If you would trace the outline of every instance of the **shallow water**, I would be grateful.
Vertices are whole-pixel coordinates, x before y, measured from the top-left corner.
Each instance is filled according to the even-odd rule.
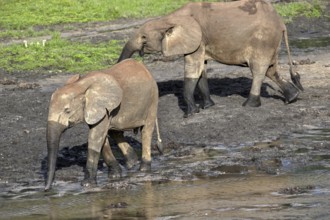
[[[296,39],[290,40],[290,45],[293,47],[301,49],[312,48],[323,48],[330,46],[330,37],[320,37],[318,38],[306,38]]]
[[[60,219],[100,219],[104,218],[119,219],[290,219],[328,219],[330,203],[330,129],[311,129],[291,134],[285,134],[275,140],[253,144],[249,143],[230,146],[212,144],[198,145],[180,144],[174,149],[165,155],[154,159],[152,174],[142,174],[138,172],[126,172],[122,180],[115,182],[107,183],[106,172],[100,172],[98,178],[100,188],[89,191],[84,191],[77,182],[65,182],[57,181],[52,192],[44,193],[42,179],[32,183],[14,185],[0,191],[0,219],[43,219],[47,218]]]

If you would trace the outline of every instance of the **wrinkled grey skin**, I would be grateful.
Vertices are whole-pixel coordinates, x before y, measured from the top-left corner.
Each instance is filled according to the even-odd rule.
[[[65,85],[55,91],[52,95],[49,107],[49,111],[47,128],[48,174],[45,190],[50,190],[54,178],[57,156],[61,134],[67,129],[78,123],[84,122],[88,124],[90,128],[88,138],[88,154],[85,175],[82,185],[86,187],[96,185],[97,166],[101,151],[105,162],[109,167],[109,177],[118,177],[121,173],[120,167],[111,150],[107,136],[108,134],[116,140],[126,159],[128,168],[132,167],[137,161],[137,157],[134,151],[125,140],[123,136],[123,130],[140,129],[142,136],[142,158],[140,170],[146,171],[150,170],[151,160],[151,144],[152,134],[155,124],[157,125],[157,134],[159,134],[157,122],[158,90],[157,84],[150,73],[142,64],[130,59],[117,64],[111,68],[106,70],[93,72],[81,77],[78,75],[71,77]],[[161,142],[159,135],[157,140]]]
[[[142,55],[146,53],[162,52],[164,56],[184,55],[185,64],[184,79],[184,98],[187,104],[187,111],[185,115],[187,117],[199,111],[193,96],[196,87],[198,87],[204,102],[202,107],[206,108],[215,104],[211,101],[205,70],[206,60],[214,60],[225,64],[247,66],[251,69],[253,80],[249,96],[243,105],[257,107],[261,105],[260,96],[261,85],[266,76],[273,80],[282,90],[287,103],[294,101],[302,88],[299,75],[293,71],[285,25],[270,3],[262,0],[243,0],[223,3],[189,3],[168,15],[148,22],[141,26],[129,40],[124,47],[118,61],[131,57],[137,51]],[[291,79],[295,83],[293,84],[282,78],[277,71],[278,55],[281,41],[284,36],[289,58]]]

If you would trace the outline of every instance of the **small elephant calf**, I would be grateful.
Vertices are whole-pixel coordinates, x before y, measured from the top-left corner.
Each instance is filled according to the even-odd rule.
[[[121,169],[111,150],[109,142],[107,137],[108,133],[116,140],[126,159],[128,168],[133,166],[137,159],[135,152],[124,139],[123,134],[123,130],[140,129],[142,134],[142,158],[140,170],[147,171],[151,169],[151,143],[153,130],[156,122],[159,145],[161,142],[157,123],[158,89],[157,84],[150,73],[144,65],[133,60],[129,59],[114,65],[112,68],[100,71],[94,71],[82,77],[76,75],[70,78],[64,86],[56,90],[52,95],[50,102],[47,129],[48,171],[48,175],[45,190],[49,190],[53,182],[60,139],[62,133],[68,128],[78,123],[83,122],[87,123],[90,127],[88,138],[88,154],[85,175],[82,185],[87,187],[96,185],[97,166],[101,152],[106,164],[109,166],[109,177],[116,177],[121,175]],[[160,144],[157,148],[161,151]]]

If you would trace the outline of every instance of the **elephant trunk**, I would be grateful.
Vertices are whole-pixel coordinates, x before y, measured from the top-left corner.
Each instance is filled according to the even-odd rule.
[[[129,43],[127,43],[124,47],[120,56],[117,62],[118,64],[121,61],[131,57],[136,50],[131,47]]]
[[[46,191],[50,189],[54,178],[58,152],[60,139],[61,135],[65,129],[65,126],[56,122],[54,122],[48,121],[47,128],[47,140],[48,160],[48,166],[47,179],[46,183],[45,190]]]
[[[139,44],[141,43],[135,43],[138,41],[135,39],[131,39],[131,40],[127,42],[123,49],[121,54],[117,62],[118,63],[123,60],[130,58],[134,53],[134,52],[139,51],[139,55],[142,56],[144,55],[143,47],[144,46]]]

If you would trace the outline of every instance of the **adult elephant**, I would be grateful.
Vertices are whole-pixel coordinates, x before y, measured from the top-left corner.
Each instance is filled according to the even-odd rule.
[[[152,134],[156,122],[158,138],[158,143],[161,144],[157,122],[158,90],[157,85],[151,74],[142,64],[131,59],[122,62],[107,70],[92,72],[82,77],[76,75],[69,79],[66,85],[56,90],[52,95],[49,108],[47,131],[48,167],[48,175],[45,190],[50,189],[54,178],[57,156],[61,134],[67,129],[78,123],[85,122],[89,126],[87,163],[85,171],[85,177],[81,185],[88,187],[96,184],[97,166],[101,152],[104,160],[109,167],[109,177],[120,177],[121,169],[112,152],[110,146],[107,136],[108,134],[116,140],[126,159],[128,168],[133,166],[137,159],[134,151],[124,139],[123,135],[123,131],[133,129],[137,131],[140,130],[142,135],[142,161],[140,166],[140,170],[146,171],[150,170],[151,160],[151,146]],[[160,152],[162,147],[158,145]]]
[[[134,52],[139,51],[140,55],[162,51],[163,56],[184,55],[185,66],[184,77],[184,98],[187,104],[187,110],[184,116],[187,117],[199,111],[194,99],[194,92],[197,85],[201,93],[203,100],[202,108],[206,108],[215,104],[211,99],[205,69],[206,60],[215,60],[223,64],[249,66],[253,76],[252,86],[248,98],[242,105],[257,107],[261,105],[260,96],[261,85],[266,76],[273,80],[282,90],[287,103],[294,101],[302,88],[299,74],[294,72],[288,44],[287,33],[285,25],[270,3],[263,0],[243,0],[234,2],[220,3],[189,3],[168,15],[148,22],[141,26],[125,45],[118,61],[131,57]],[[291,77],[293,84],[281,77],[277,71],[278,55],[281,41],[284,36],[289,59]]]

